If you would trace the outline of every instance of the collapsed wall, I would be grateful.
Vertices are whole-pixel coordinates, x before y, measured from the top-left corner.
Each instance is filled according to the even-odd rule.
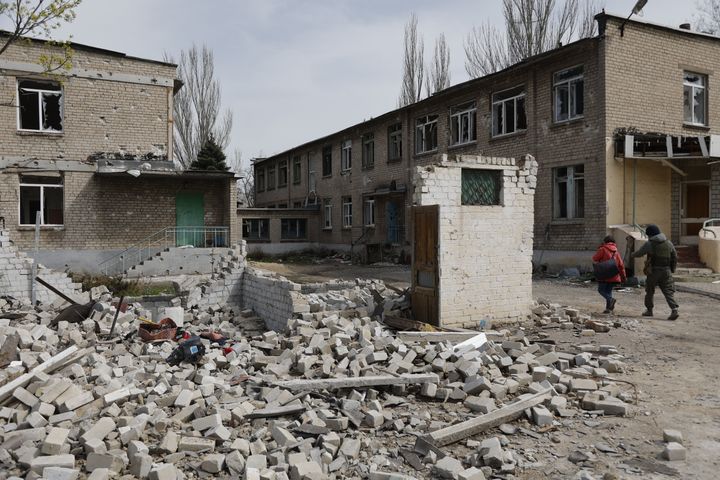
[[[439,209],[438,220],[438,269],[439,325],[477,328],[482,319],[491,324],[528,319],[532,299],[532,271],[534,200],[538,165],[533,156],[527,155],[518,163],[515,159],[464,155],[454,156],[452,162],[445,154],[439,164],[416,168],[414,203],[419,206],[437,205]]]
[[[30,299],[32,295],[32,269],[34,260],[18,250],[11,241],[8,230],[1,230],[0,235],[0,296],[8,296],[20,299]],[[49,269],[37,264],[37,275],[62,292],[72,297],[79,295],[81,291],[81,285],[73,282],[67,274]],[[57,295],[45,287],[36,283],[36,299],[45,304],[51,303],[58,299]]]

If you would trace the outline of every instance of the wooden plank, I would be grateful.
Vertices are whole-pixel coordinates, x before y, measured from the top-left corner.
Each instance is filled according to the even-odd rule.
[[[329,390],[347,388],[359,388],[388,385],[426,383],[438,383],[439,381],[437,374],[428,373],[430,374],[405,374],[397,376],[389,375],[338,378],[320,379],[300,379],[277,382],[273,385],[295,391],[322,390]]]
[[[8,398],[18,387],[24,387],[31,382],[36,373],[45,372],[49,372],[61,365],[62,365],[78,351],[78,347],[74,345],[62,351],[41,364],[36,366],[29,372],[18,377],[0,388],[0,402],[2,402]]]
[[[475,331],[463,331],[457,332],[447,331],[433,332],[411,331],[401,331],[396,333],[397,338],[405,342],[426,342],[431,343],[444,342],[448,341],[452,343],[464,341],[475,336],[481,332]],[[505,337],[497,331],[485,331],[489,340],[498,341],[502,341]]]
[[[306,409],[306,405],[289,405],[291,406],[273,407],[257,410],[256,410],[244,416],[246,418],[252,419],[257,418],[265,418],[299,414],[304,412]]]
[[[464,439],[517,418],[522,415],[525,410],[540,404],[550,397],[551,389],[546,389],[540,392],[528,396],[523,399],[494,411],[457,424],[452,425],[435,431],[416,439],[415,452],[425,454],[434,447],[441,447]]]

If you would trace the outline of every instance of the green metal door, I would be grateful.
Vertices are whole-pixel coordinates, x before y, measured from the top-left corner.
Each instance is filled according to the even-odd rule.
[[[176,242],[176,246],[188,245],[192,245],[196,247],[204,247],[204,234],[203,230],[204,224],[204,198],[202,193],[178,193],[176,196],[176,225],[177,229]]]

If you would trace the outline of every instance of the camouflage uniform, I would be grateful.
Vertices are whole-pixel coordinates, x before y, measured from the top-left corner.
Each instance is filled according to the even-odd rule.
[[[640,257],[648,254],[650,265],[650,271],[646,273],[647,277],[646,282],[646,288],[645,305],[649,313],[652,313],[654,305],[653,299],[656,287],[659,287],[675,316],[679,307],[674,298],[675,288],[672,273],[674,273],[677,265],[677,253],[672,243],[666,238],[664,234],[660,233],[651,237],[638,251],[633,254],[633,257]]]

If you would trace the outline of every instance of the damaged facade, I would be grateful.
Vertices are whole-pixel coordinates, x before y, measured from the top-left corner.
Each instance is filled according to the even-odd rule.
[[[624,19],[606,13],[596,16],[601,34],[531,58],[497,73],[451,87],[421,101],[254,163],[257,207],[307,207],[320,212],[317,245],[354,250],[373,262],[391,249],[409,255],[411,242],[413,174],[415,167],[435,163],[444,155],[481,155],[519,158],[528,153],[537,158],[539,168],[534,221],[535,261],[555,265],[590,264],[590,254],[612,226],[655,223],[671,234],[674,243],[696,243],[698,231],[704,221],[720,215],[720,164],[712,161],[718,154],[720,96],[713,94],[720,86],[715,72],[720,54],[720,39],[700,33],[631,20],[621,36],[620,27]],[[673,155],[661,159],[626,158],[627,135],[651,134],[675,146]],[[279,238],[257,239],[250,238],[250,248],[272,241],[293,245]]]
[[[236,189],[231,173],[180,172],[173,163],[172,141],[173,127],[173,94],[181,85],[176,78],[176,65],[132,57],[120,53],[73,43],[73,69],[44,76],[34,60],[54,47],[42,41],[13,43],[0,60],[0,215],[15,245],[27,251],[34,246],[36,211],[40,214],[39,258],[45,265],[95,271],[101,262],[164,229],[178,242],[208,246],[207,242],[224,246],[231,243],[236,230]],[[190,235],[173,229],[177,227],[194,227]],[[208,237],[207,226],[216,228]]]

